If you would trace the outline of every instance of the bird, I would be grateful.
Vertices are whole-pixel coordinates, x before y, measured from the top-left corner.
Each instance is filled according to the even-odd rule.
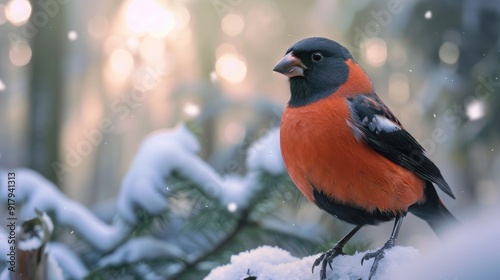
[[[326,265],[332,266],[333,258],[343,254],[343,246],[365,225],[375,225],[394,220],[394,226],[388,241],[379,249],[364,255],[360,263],[373,259],[368,279],[372,279],[386,251],[395,245],[402,222],[408,212],[426,221],[439,237],[442,233],[442,225],[447,222],[454,223],[459,222],[445,206],[439,197],[435,186],[455,200],[454,194],[438,168],[429,158],[424,149],[405,128],[378,96],[368,75],[354,59],[348,49],[335,41],[321,37],[311,37],[298,41],[287,50],[284,56],[272,70],[288,77],[291,96],[283,112],[280,128],[280,146],[285,167],[293,182],[307,199],[329,214],[355,227],[315,261],[311,269],[321,265],[320,279],[326,279]]]

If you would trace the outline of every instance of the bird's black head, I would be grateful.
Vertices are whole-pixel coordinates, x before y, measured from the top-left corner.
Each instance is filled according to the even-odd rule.
[[[287,50],[285,57],[275,66],[273,70],[289,77],[291,92],[291,98],[288,105],[293,107],[305,105],[326,97],[334,93],[339,86],[346,82],[349,74],[349,68],[345,61],[352,57],[348,50],[337,42],[325,38],[317,37],[302,39]]]

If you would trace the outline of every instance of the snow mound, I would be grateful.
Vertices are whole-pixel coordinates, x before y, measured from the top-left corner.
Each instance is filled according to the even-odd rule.
[[[310,256],[302,259],[291,256],[288,252],[276,247],[263,246],[253,250],[241,253],[238,255],[232,256],[229,264],[215,268],[204,280],[226,280],[245,279],[246,277],[253,276],[260,280],[318,280],[320,268],[316,268],[313,275],[311,271],[312,265],[319,255]],[[368,252],[360,252],[353,255],[339,256],[335,258],[332,264],[333,270],[327,267],[327,280],[348,279],[366,279],[369,274],[373,260],[368,261],[361,265],[361,258]],[[384,259],[380,261],[377,273],[372,279],[375,280],[387,279],[386,274],[391,271],[408,263],[419,259],[419,252],[415,248],[409,247],[401,247],[397,246],[387,251]]]

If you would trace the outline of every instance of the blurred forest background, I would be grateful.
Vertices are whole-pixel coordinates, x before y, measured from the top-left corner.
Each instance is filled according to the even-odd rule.
[[[54,183],[69,197],[94,209],[107,209],[113,206],[123,179],[142,139],[154,130],[172,127],[185,121],[196,133],[202,146],[201,157],[222,174],[246,173],[246,149],[272,128],[279,126],[281,113],[289,97],[288,81],[282,76],[271,71],[290,45],[305,37],[324,36],[344,44],[370,76],[379,95],[406,127],[422,144],[439,167],[455,193],[457,200],[441,197],[458,217],[468,209],[500,204],[500,2],[485,0],[415,0],[363,1],[327,0],[305,1],[268,0],[167,0],[87,1],[67,0],[0,0],[0,168],[29,167],[39,172]],[[285,204],[296,220],[313,220],[318,224],[331,220],[306,202],[298,204],[292,199]],[[423,247],[422,240],[432,235],[423,222],[413,219],[402,230],[402,242]],[[392,227],[388,226],[366,230],[358,240],[385,240]],[[325,230],[316,241],[326,247],[336,239],[329,236],[330,228],[322,225]],[[340,235],[350,227],[340,223]]]

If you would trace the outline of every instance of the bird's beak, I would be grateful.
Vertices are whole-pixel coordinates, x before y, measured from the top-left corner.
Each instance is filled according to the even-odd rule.
[[[308,68],[303,64],[301,60],[293,55],[292,52],[291,52],[286,55],[277,63],[273,69],[273,71],[280,73],[290,78],[298,76],[304,76],[304,70]]]

